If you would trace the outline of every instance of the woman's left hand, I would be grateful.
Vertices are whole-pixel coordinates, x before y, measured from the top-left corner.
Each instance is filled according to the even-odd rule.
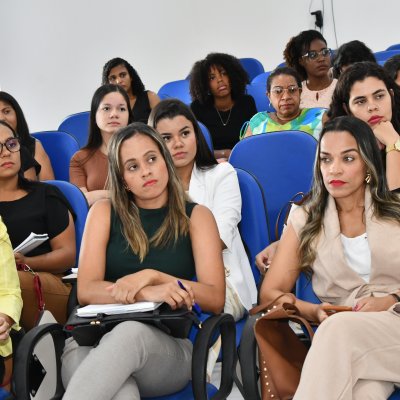
[[[386,147],[394,143],[399,139],[399,135],[394,128],[392,123],[386,119],[382,119],[381,121],[372,128],[374,133],[374,134],[379,141],[381,143]]]
[[[125,276],[119,279],[113,284],[106,288],[110,291],[111,296],[114,298],[117,303],[127,304],[131,304],[136,301],[135,297],[138,292],[145,287],[153,284],[153,277],[154,271],[152,270],[146,269],[136,273]]]
[[[395,300],[393,296],[389,295],[382,297],[366,297],[359,300],[353,310],[357,312],[361,311],[364,312],[385,311],[389,309],[394,303],[395,305]]]

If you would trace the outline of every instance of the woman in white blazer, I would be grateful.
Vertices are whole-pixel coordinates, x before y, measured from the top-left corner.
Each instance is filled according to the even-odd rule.
[[[227,291],[225,307],[224,311],[233,315],[236,320],[240,319],[246,310],[250,309],[257,299],[257,290],[249,262],[237,227],[241,217],[241,196],[236,171],[229,163],[218,164],[206,143],[194,115],[186,105],[175,99],[169,99],[161,102],[155,107],[150,115],[149,123],[162,135],[172,156],[179,175],[186,191],[192,201],[206,206],[212,211],[218,226],[220,236],[226,275]]]

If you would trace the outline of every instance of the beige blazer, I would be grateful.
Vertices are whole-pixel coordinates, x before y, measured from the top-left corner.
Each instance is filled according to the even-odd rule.
[[[381,296],[386,294],[400,291],[400,223],[376,219],[372,214],[372,208],[370,192],[366,189],[365,202],[365,213],[367,238],[371,253],[371,267],[370,282],[366,283],[354,270],[349,267],[345,259],[344,252],[340,236],[340,228],[338,215],[334,199],[330,195],[324,218],[322,231],[317,239],[317,256],[313,266],[313,272],[312,282],[315,293],[322,300],[337,305],[346,305],[353,306],[358,298],[372,295]],[[290,216],[289,220],[298,236],[306,220],[306,212],[303,207],[299,207]]]

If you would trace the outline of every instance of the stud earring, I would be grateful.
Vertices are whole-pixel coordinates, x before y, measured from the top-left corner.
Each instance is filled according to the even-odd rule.
[[[370,183],[371,179],[371,173],[368,172],[365,178],[365,182],[368,184]]]

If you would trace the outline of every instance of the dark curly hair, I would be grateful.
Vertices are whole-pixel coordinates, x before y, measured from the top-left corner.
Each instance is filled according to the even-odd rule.
[[[115,68],[116,66],[123,65],[127,70],[130,76],[131,80],[131,90],[133,95],[137,96],[145,91],[145,87],[136,70],[125,60],[121,58],[117,57],[110,60],[104,65],[102,75],[102,86],[109,83],[108,77],[110,73],[111,69]]]
[[[222,53],[209,53],[205,59],[196,62],[193,66],[190,75],[190,93],[193,100],[197,100],[202,104],[212,101],[213,98],[209,90],[209,74],[211,66],[222,67],[226,72],[230,82],[232,99],[236,99],[245,94],[246,86],[249,82],[249,78],[247,73],[242,66],[239,60],[234,56]]]
[[[28,126],[22,110],[19,104],[15,98],[8,93],[0,90],[0,101],[1,101],[7,104],[15,111],[16,115],[17,122],[16,131],[16,135],[20,140],[21,144],[25,146],[30,152],[33,156],[35,152],[35,140],[30,134]]]
[[[274,78],[281,75],[285,75],[292,76],[296,81],[299,88],[301,88],[302,87],[301,78],[297,72],[293,68],[289,67],[279,67],[274,70],[271,72],[272,73],[268,76],[266,88],[267,86],[267,92],[269,93],[271,89],[272,82]]]
[[[365,79],[369,77],[373,77],[383,81],[388,91],[393,93],[392,100],[392,123],[395,130],[400,133],[400,89],[381,66],[373,62],[360,62],[352,65],[342,73],[338,81],[332,97],[332,101],[327,114],[330,119],[340,116],[348,115],[350,94],[352,88],[355,82],[363,81]]]
[[[192,123],[196,139],[196,153],[195,160],[197,168],[204,170],[208,169],[218,164],[213,154],[207,144],[200,127],[193,113],[189,107],[178,99],[166,99],[157,104],[152,110],[149,117],[149,125],[156,129],[159,122],[164,119],[172,119],[178,116],[182,116]]]
[[[396,80],[398,72],[400,71],[400,54],[399,54],[389,58],[384,64],[383,67],[390,77],[394,80]]]
[[[327,44],[327,42],[321,33],[315,30],[309,30],[300,32],[297,36],[292,37],[287,44],[283,54],[285,60],[288,66],[294,68],[300,75],[302,80],[307,80],[307,73],[304,67],[300,63],[302,56],[308,52],[310,47],[311,42],[315,40],[320,40]]]
[[[358,40],[354,40],[347,43],[342,44],[337,50],[334,57],[333,64],[333,74],[334,78],[338,78],[341,73],[341,68],[345,66],[349,66],[357,62],[368,61],[372,62],[376,62],[375,57],[370,48],[369,48],[362,42]]]

